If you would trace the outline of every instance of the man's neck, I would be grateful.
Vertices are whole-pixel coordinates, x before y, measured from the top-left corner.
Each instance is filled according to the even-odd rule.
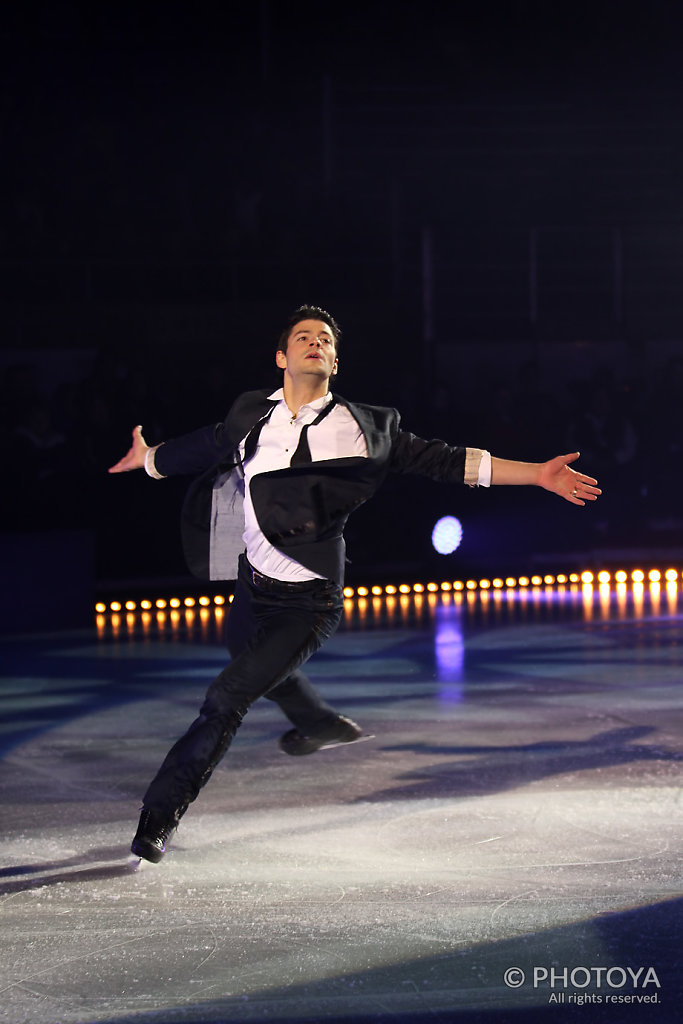
[[[283,383],[284,400],[293,416],[297,415],[301,407],[323,397],[329,393],[329,380],[293,381],[285,376]]]

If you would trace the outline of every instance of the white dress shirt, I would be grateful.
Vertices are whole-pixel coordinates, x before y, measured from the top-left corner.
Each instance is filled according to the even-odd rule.
[[[279,551],[270,544],[260,529],[250,496],[250,481],[254,475],[289,467],[291,459],[297,448],[303,426],[312,423],[333,396],[328,394],[300,408],[294,417],[285,402],[283,391],[279,389],[268,397],[279,402],[261,430],[255,454],[244,466],[245,476],[245,495],[244,504],[245,528],[243,536],[249,561],[259,572],[281,581],[298,582],[321,577]],[[337,404],[321,422],[308,430],[307,436],[312,462],[349,457],[368,457],[367,446],[362,430],[347,408]],[[243,456],[245,439],[240,444],[240,455]]]

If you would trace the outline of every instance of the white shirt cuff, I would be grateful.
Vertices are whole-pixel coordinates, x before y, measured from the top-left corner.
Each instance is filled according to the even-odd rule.
[[[481,486],[489,487],[491,483],[491,457],[489,452],[484,450],[467,447],[466,454],[464,480],[465,484],[471,487]]]
[[[162,445],[156,445],[156,446],[149,448],[145,454],[144,468],[147,474],[154,479],[165,479],[164,475],[158,472],[156,468],[154,459],[156,451]]]
[[[478,486],[491,487],[491,455],[489,451],[483,450],[479,468],[478,481]]]

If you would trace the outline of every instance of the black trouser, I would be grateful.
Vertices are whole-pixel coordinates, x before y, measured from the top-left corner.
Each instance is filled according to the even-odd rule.
[[[182,813],[199,792],[226,751],[244,715],[254,701],[263,695],[277,702],[292,723],[305,735],[321,731],[337,717],[337,712],[320,697],[300,667],[332,634],[338,626],[343,606],[341,586],[326,580],[316,580],[303,584],[281,584],[253,574],[245,556],[241,556],[234,601],[228,614],[227,641],[232,660],[209,687],[197,719],[171,749],[143,798],[144,807],[164,813]]]

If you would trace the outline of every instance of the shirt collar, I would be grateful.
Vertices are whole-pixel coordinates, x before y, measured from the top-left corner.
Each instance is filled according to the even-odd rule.
[[[328,392],[328,393],[315,400],[310,403],[306,403],[302,408],[309,408],[317,412],[321,411],[333,398],[332,392]],[[279,388],[267,397],[271,401],[276,401],[284,403],[284,388]]]

